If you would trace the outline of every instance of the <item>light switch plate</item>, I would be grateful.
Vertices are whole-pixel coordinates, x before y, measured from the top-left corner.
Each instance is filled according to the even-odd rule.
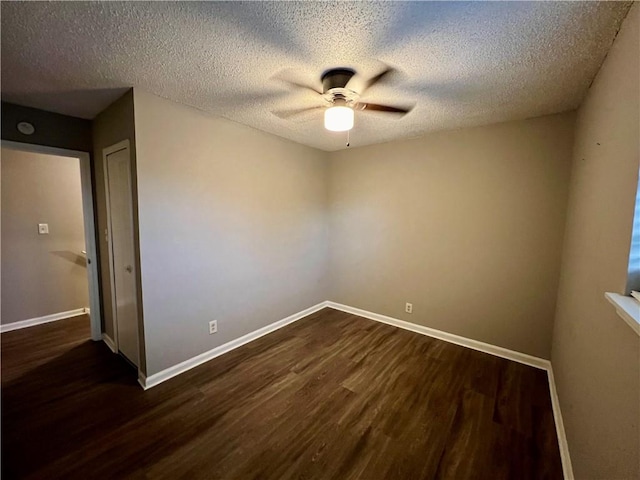
[[[45,234],[49,234],[48,224],[44,223],[40,223],[42,224],[38,224],[38,233],[41,235]]]

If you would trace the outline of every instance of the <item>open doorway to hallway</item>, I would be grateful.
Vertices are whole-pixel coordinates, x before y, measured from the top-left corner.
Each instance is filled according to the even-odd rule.
[[[0,326],[2,333],[52,322],[64,321],[83,329],[84,333],[74,332],[97,341],[101,338],[100,303],[97,278],[92,193],[89,158],[86,153],[22,144],[3,142],[0,163],[1,189],[1,292]],[[76,318],[72,323],[69,319],[82,316],[84,321]]]

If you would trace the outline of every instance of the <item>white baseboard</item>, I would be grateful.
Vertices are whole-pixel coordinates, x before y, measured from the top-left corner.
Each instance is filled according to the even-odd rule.
[[[48,315],[11,323],[0,325],[0,333],[3,333],[11,331],[30,327],[52,322],[88,313],[89,309],[87,308],[80,308],[78,309],[72,310]]]
[[[557,392],[552,366],[550,364],[547,371],[553,412],[560,452],[564,476],[564,480],[574,480],[574,477],[564,425],[560,407],[559,398]]]
[[[142,371],[138,370],[138,382],[141,387],[145,390],[157,385],[162,382],[159,382],[152,385],[148,384],[147,379],[147,378]]]
[[[102,334],[102,339],[103,341],[109,348],[113,353],[117,353],[117,351],[114,340],[108,335],[105,333]]]
[[[320,310],[327,306],[327,302],[322,302],[318,304],[252,332],[201,354],[192,358],[147,377],[141,372],[139,373],[138,383],[146,390],[189,370],[223,354],[270,333],[285,326]]]
[[[550,365],[549,360],[544,359],[490,344],[442,331],[375,313],[341,304],[330,301],[326,303],[328,307],[387,324],[435,338],[458,345],[531,366],[541,369],[547,370]]]

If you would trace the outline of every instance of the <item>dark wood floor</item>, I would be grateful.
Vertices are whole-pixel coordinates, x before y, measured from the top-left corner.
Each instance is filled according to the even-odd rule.
[[[542,479],[563,477],[545,372],[328,308],[144,392],[136,383],[134,371],[103,344],[89,341],[89,322],[85,316],[2,334],[2,478],[69,478],[336,479]]]

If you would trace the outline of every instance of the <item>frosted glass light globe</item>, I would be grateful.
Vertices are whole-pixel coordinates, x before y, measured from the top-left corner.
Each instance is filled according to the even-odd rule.
[[[347,131],[352,129],[354,125],[354,111],[352,108],[345,106],[334,106],[325,110],[324,117],[324,125],[327,130],[338,132]]]

